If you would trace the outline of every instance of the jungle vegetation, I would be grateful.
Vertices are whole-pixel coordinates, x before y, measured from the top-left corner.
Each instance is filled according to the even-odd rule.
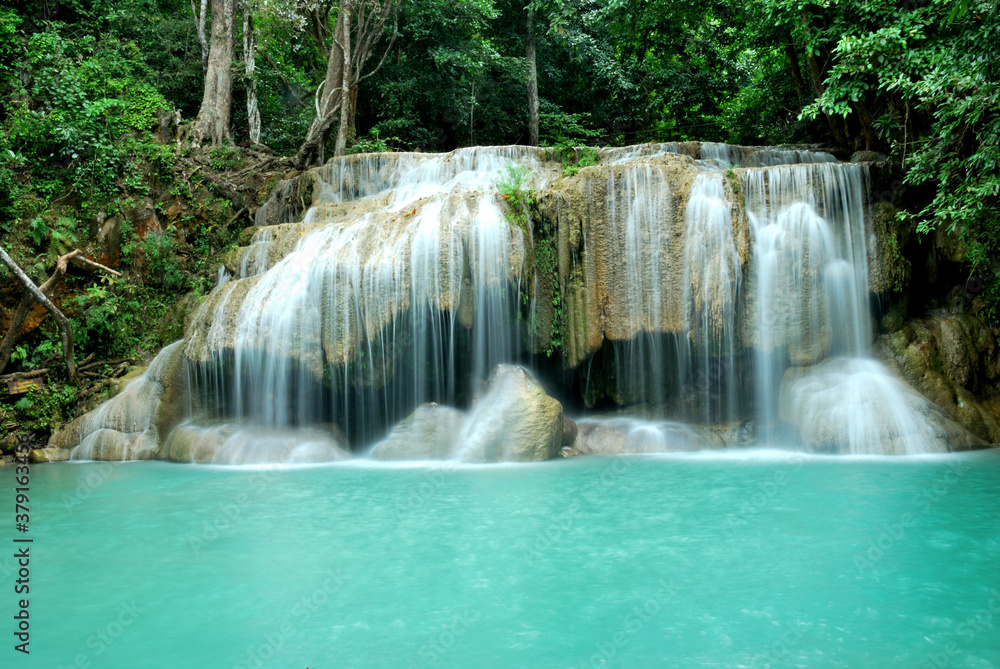
[[[304,0],[29,0],[0,6],[0,245],[35,284],[61,273],[51,295],[65,313],[75,335],[75,361],[95,378],[112,373],[177,336],[186,306],[211,288],[221,255],[233,247],[261,196],[282,175],[344,153],[393,150],[444,151],[467,145],[532,144],[565,147],[696,140],[751,144],[809,143],[848,155],[860,150],[882,153],[900,174],[900,187],[890,195],[901,213],[925,235],[941,230],[961,235],[969,275],[987,278],[976,306],[994,320],[1000,312],[1000,273],[990,271],[1000,248],[1000,20],[996,3],[976,0],[715,0]],[[50,367],[65,353],[58,324],[35,304],[2,363],[9,375]],[[59,382],[0,407],[0,423],[45,431],[91,392],[85,384]],[[117,235],[117,257],[107,259],[123,276],[80,267],[66,256],[107,234]],[[0,324],[6,332],[25,292],[10,270],[0,265]]]

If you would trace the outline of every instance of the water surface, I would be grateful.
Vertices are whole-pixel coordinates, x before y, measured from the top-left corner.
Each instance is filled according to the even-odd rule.
[[[579,459],[530,465],[490,466],[345,464],[302,468],[199,467],[156,463],[70,463],[32,468],[31,658],[3,649],[4,666],[143,667],[312,667],[873,667],[1000,667],[1000,453],[904,458],[807,457],[775,451],[757,453]],[[14,612],[12,558],[0,558],[1,613],[8,621]],[[5,490],[13,488],[13,470],[0,471]]]

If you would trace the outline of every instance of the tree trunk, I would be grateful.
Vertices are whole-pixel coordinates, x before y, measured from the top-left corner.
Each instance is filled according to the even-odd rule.
[[[252,144],[260,144],[261,138],[261,118],[259,110],[255,72],[255,52],[256,46],[255,31],[250,4],[245,2],[243,10],[243,51],[247,84],[247,104],[249,135]]]
[[[797,53],[793,44],[787,43],[785,46],[785,52],[789,70],[791,74],[795,88],[798,100],[802,103],[806,98],[805,85],[801,73],[801,68]]]
[[[527,14],[526,25],[525,50],[528,67],[527,91],[528,105],[528,144],[532,146],[539,146],[539,107],[537,73],[535,46],[534,23],[534,9],[529,9]]]
[[[875,132],[872,120],[866,106],[862,100],[852,103],[858,115],[862,128],[862,134],[865,140],[865,151],[872,151],[875,144]]]
[[[340,0],[326,75],[323,85],[317,90],[316,105],[316,116],[295,159],[295,165],[299,169],[322,162],[324,144],[337,118],[337,111],[341,112],[335,151],[336,155],[342,155],[346,149],[349,128],[353,128],[356,88],[361,81],[377,72],[385,61],[397,36],[398,0]],[[390,15],[393,19],[393,34],[377,66],[366,73],[362,73],[377,44],[381,40]]]
[[[348,116],[348,139],[353,141],[357,139],[356,122],[356,116],[358,92],[359,86],[355,83],[352,87],[350,95],[348,99],[348,106],[347,110]]]
[[[808,53],[807,58],[811,79],[817,97],[821,96],[825,90],[822,81],[822,74],[820,65],[814,54]],[[837,143],[842,147],[848,147],[848,140],[845,131],[837,124],[837,120],[830,115],[824,112],[824,116]]]
[[[296,169],[304,169],[310,166],[323,163],[323,149],[341,104],[344,59],[341,45],[350,37],[344,33],[345,2],[338,13],[333,42],[330,48],[327,72],[323,83],[317,92],[316,105],[316,115],[307,133],[306,137],[295,158]]]
[[[196,7],[195,1],[191,0],[191,6],[197,30],[197,35],[201,49],[203,73],[207,72],[209,55],[209,47],[205,32],[206,26],[208,0],[200,0],[200,13]]]
[[[212,12],[211,41],[203,97],[200,110],[192,132],[194,146],[198,147],[209,139],[214,146],[231,141],[230,118],[232,95],[232,80],[231,67],[233,56],[233,29],[235,0],[212,0]]]
[[[351,46],[350,42],[351,32],[351,15],[354,7],[350,7],[347,11],[343,11],[343,33],[345,37],[341,44],[341,50],[343,63],[342,70],[340,99],[341,99],[340,119],[334,153],[335,157],[344,155],[346,148],[347,133],[350,101],[351,75]],[[338,25],[340,22],[340,16],[338,16]]]
[[[2,247],[0,247],[0,260],[20,281],[29,295],[44,306],[57,322],[60,330],[69,381],[74,384],[77,379],[77,371],[74,357],[72,328],[67,318],[61,312],[10,257]],[[46,283],[50,288],[60,281],[65,271],[69,256],[62,256],[58,261],[56,270]],[[0,371],[6,366],[14,340],[18,333],[10,334],[14,332],[13,325],[4,340],[2,345],[7,352],[7,357],[1,360]],[[12,339],[8,344],[7,338]],[[23,317],[20,324],[23,325]]]

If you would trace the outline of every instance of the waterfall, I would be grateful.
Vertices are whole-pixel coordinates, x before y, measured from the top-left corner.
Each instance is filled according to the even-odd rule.
[[[745,171],[746,209],[754,239],[754,260],[756,267],[756,360],[758,416],[764,435],[782,420],[797,426],[802,440],[814,447],[860,454],[921,453],[946,448],[939,432],[930,421],[931,405],[870,356],[874,327],[869,310],[869,280],[866,215],[869,186],[867,169],[859,165],[825,163],[776,167]]]
[[[867,313],[868,272],[865,227],[864,202],[866,186],[864,168],[857,165],[823,164],[787,166],[745,171],[743,179],[747,214],[754,240],[754,261],[756,266],[757,394],[762,426],[775,423],[778,386],[787,363],[803,365],[816,363],[832,353],[855,355],[867,354],[871,333],[871,323]]]
[[[705,423],[734,420],[737,416],[736,361],[738,350],[737,307],[742,285],[742,268],[733,227],[732,206],[725,191],[722,172],[698,174],[689,194],[685,215],[682,298],[683,312],[683,326],[679,348],[679,368],[697,394],[699,415],[687,417]]]
[[[942,448],[942,435],[929,421],[930,406],[872,358],[873,323],[869,311],[868,171],[863,165],[838,163],[827,153],[796,149],[687,143],[601,149],[598,166],[567,174],[549,151],[526,147],[481,147],[440,154],[371,154],[340,157],[276,188],[277,199],[297,197],[309,206],[270,202],[257,217],[273,223],[256,229],[229,265],[234,277],[222,280],[192,316],[184,350],[194,388],[196,423],[186,426],[168,450],[181,458],[250,462],[338,459],[345,447],[370,444],[425,402],[487,411],[475,401],[497,364],[532,364],[563,402],[575,392],[588,407],[623,406],[662,425],[684,424],[746,436],[751,418],[764,442],[794,432],[809,449],[857,452],[917,452]],[[511,219],[496,185],[499,173],[513,163],[525,166],[538,197],[533,222]],[[552,329],[569,341],[552,358],[536,353],[536,317],[548,306],[540,300],[562,302],[567,315],[552,311]],[[330,442],[315,435],[316,428],[338,436]]]
[[[629,325],[627,329],[639,333],[634,339],[616,344],[614,350],[616,377],[623,386],[625,395],[647,403],[657,404],[665,401],[665,387],[669,381],[667,377],[667,358],[661,333],[670,310],[669,295],[671,258],[679,249],[672,248],[673,200],[669,185],[657,168],[649,165],[633,165],[620,172],[612,171],[607,174],[608,220],[614,245],[621,251],[621,262],[612,268],[611,284],[623,288],[624,298],[615,316]]]
[[[183,342],[179,341],[164,347],[143,373],[126,385],[120,393],[77,421],[73,427],[78,435],[78,445],[71,451],[70,458],[76,460],[137,460],[152,458],[158,447],[158,422],[163,422],[163,417],[158,415],[159,404],[180,365],[180,355]]]
[[[494,185],[499,171],[513,161],[537,168],[538,151],[513,147],[464,149],[447,155],[353,156],[318,169],[317,202],[305,215],[302,223],[257,230],[241,261],[240,278],[224,286],[205,320],[204,346],[213,362],[196,374],[205,403],[241,422],[282,429],[331,421],[359,440],[367,440],[421,402],[455,403],[473,395],[496,364],[517,359],[519,338],[513,313],[518,287],[507,279],[522,274],[527,242],[523,230],[510,224],[500,207]],[[268,267],[273,248],[293,242],[292,250]]]

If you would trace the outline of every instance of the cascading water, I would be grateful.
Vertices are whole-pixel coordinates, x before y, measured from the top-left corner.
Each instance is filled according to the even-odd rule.
[[[659,422],[643,425],[594,424],[587,428],[591,449],[627,434],[687,434],[679,420],[696,429],[697,439],[645,439],[642,449],[745,444],[754,438],[764,443],[795,433],[809,449],[853,453],[907,453],[948,449],[955,440],[931,405],[872,359],[867,212],[868,172],[864,165],[836,163],[828,153],[689,143],[600,150],[600,164],[568,176],[544,149],[509,147],[462,149],[446,155],[376,154],[342,157],[277,187],[275,196],[256,213],[261,223],[191,319],[182,350],[191,383],[190,423],[142,421],[126,428],[106,425],[132,397],[163,389],[137,382],[126,393],[88,418],[75,457],[146,457],[155,451],[157,431],[162,455],[181,461],[244,463],[330,461],[377,441],[419,406],[424,406],[378,457],[397,458],[412,434],[442,434],[433,421],[444,420],[461,443],[426,453],[466,454],[475,434],[488,434],[473,459],[488,461],[506,451],[495,428],[509,420],[502,407],[526,407],[542,389],[506,368],[520,396],[506,398],[486,381],[501,364],[530,364],[541,370],[551,393],[597,408],[610,403]],[[527,167],[539,196],[529,224],[506,211],[495,182],[512,163]],[[553,434],[530,452],[552,456],[577,430],[563,425],[557,401]],[[472,409],[468,414],[425,403]]]
[[[536,151],[506,148],[462,150],[446,156],[366,156],[329,165],[319,174],[319,203],[307,212],[291,252],[267,268],[270,248],[297,235],[260,228],[242,259],[240,280],[230,282],[199,324],[206,328],[202,351],[189,350],[189,357],[208,356],[212,361],[196,374],[205,402],[242,423],[254,423],[278,429],[322,423],[336,423],[353,438],[366,442],[422,401],[454,403],[475,393],[481,380],[500,362],[516,360],[519,339],[512,316],[518,288],[507,280],[522,273],[527,241],[520,229],[511,226],[500,209],[494,186],[498,172],[512,162],[535,164]],[[229,302],[238,296],[238,308]]]
[[[731,421],[737,417],[736,359],[739,354],[739,338],[737,308],[742,286],[742,265],[733,226],[732,207],[725,190],[722,173],[714,172],[697,175],[689,195],[685,215],[682,302],[683,326],[679,347],[679,367],[684,378],[692,380],[694,388],[700,391],[697,405],[701,415],[689,417],[706,424],[716,421]]]
[[[648,164],[627,167],[620,175],[613,171],[608,174],[607,192],[608,223],[612,231],[612,240],[621,253],[621,262],[613,268],[613,283],[624,287],[625,297],[615,317],[629,323],[637,335],[634,339],[614,345],[614,360],[617,377],[625,395],[650,404],[659,404],[665,401],[666,387],[671,381],[668,376],[666,345],[661,333],[667,329],[666,322],[670,313],[671,258],[680,250],[672,246],[674,221],[673,200],[669,185],[659,169]]]
[[[861,165],[828,164],[785,166],[745,172],[746,208],[755,242],[757,318],[757,395],[761,428],[766,432],[781,419],[796,425],[804,442],[816,448],[860,454],[920,453],[941,449],[941,435],[927,419],[928,402],[891,375],[885,367],[870,357],[873,326],[868,309],[869,277],[865,209],[868,190],[868,172]]]

